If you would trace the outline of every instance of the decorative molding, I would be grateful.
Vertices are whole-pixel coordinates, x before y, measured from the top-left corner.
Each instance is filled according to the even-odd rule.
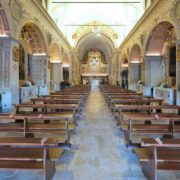
[[[23,12],[22,7],[23,7],[21,3],[17,0],[10,0],[9,5],[11,13],[14,19],[14,20],[19,21],[21,20],[23,16]]]
[[[180,0],[178,0],[174,2],[172,6],[171,12],[171,16],[178,22],[180,23]]]

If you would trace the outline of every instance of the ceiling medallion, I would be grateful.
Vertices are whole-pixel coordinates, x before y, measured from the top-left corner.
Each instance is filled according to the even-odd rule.
[[[19,2],[18,0],[11,0],[9,4],[11,12],[11,13],[13,17],[16,21],[20,21],[22,17],[22,6]]]
[[[118,39],[118,34],[116,33],[113,34],[114,39]]]
[[[72,39],[76,39],[77,37],[77,33],[75,33],[72,35]]]

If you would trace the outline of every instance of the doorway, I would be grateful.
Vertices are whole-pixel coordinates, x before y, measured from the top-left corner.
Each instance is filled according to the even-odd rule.
[[[97,79],[92,79],[91,82],[91,88],[93,89],[97,89],[99,86],[99,80]]]

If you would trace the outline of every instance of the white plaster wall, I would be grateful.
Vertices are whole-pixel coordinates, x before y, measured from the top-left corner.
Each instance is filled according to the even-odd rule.
[[[60,83],[61,81],[61,64],[59,63],[55,63],[51,65],[53,66],[52,71],[53,69],[52,76],[52,80],[56,83]]]
[[[162,76],[162,71],[160,67],[161,61],[162,58],[160,57],[146,57],[145,60],[145,86],[156,86],[161,82],[162,82],[163,77]]]
[[[138,63],[130,63],[129,66],[129,73],[130,77],[129,88],[133,90],[133,84],[137,82],[139,79],[140,81],[140,65],[142,64]]]

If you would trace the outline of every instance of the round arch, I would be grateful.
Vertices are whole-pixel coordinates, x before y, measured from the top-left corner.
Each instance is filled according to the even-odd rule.
[[[109,37],[102,33],[101,33],[98,35],[94,33],[90,32],[92,33],[88,33],[79,39],[76,46],[80,59],[83,59],[84,56],[87,51],[87,50],[92,49],[100,49],[105,55],[106,59],[110,59],[108,58],[111,57],[113,52],[114,52],[115,47],[113,42],[112,41]]]
[[[94,33],[90,31],[91,32],[88,32],[84,34],[78,39],[76,43],[76,47],[78,47],[79,44],[82,39],[90,34],[94,34]],[[111,42],[112,49],[113,48],[115,48],[115,44],[114,43],[111,39],[105,32],[101,32],[100,34],[106,37],[109,41],[110,42]],[[98,36],[97,33],[96,36]]]
[[[50,61],[53,62],[59,62],[59,64],[62,60],[62,55],[59,47],[57,43],[52,43],[50,47],[49,53],[50,57]]]
[[[142,55],[141,46],[140,48],[139,44],[134,44],[131,49],[129,57],[129,61],[132,63],[140,63],[141,61]]]
[[[37,25],[31,22],[27,22],[29,23],[24,24],[21,30],[19,35],[20,41],[22,44],[26,52],[26,53],[31,54],[47,54],[47,47],[45,39],[41,30]]]
[[[159,56],[163,55],[163,50],[164,44],[168,39],[171,32],[174,31],[176,35],[176,31],[174,26],[171,22],[167,21],[162,21],[153,28],[148,37],[145,46],[145,55],[152,56]]]

